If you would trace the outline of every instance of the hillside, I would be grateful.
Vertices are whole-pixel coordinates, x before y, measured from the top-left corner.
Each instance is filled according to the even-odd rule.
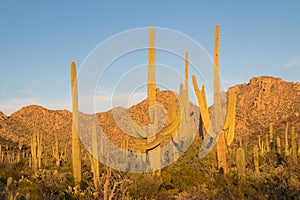
[[[237,93],[236,124],[236,139],[242,138],[246,140],[251,136],[255,138],[257,134],[262,134],[266,132],[270,123],[274,123],[275,128],[278,132],[282,132],[287,121],[298,129],[300,126],[300,83],[286,82],[279,78],[263,76],[250,79],[249,83],[233,86],[228,91]],[[4,113],[0,112],[0,142],[5,141],[10,141],[14,147],[20,141],[29,146],[30,136],[35,127],[43,133],[43,141],[51,144],[57,132],[61,141],[70,145],[72,113],[66,110],[49,110],[40,106],[31,105],[23,108],[17,111],[10,116],[6,116]],[[117,113],[120,121],[124,124],[128,124],[125,113],[129,110],[120,107],[106,112],[96,114],[100,124],[111,139],[117,144],[127,135],[115,123],[113,117],[113,113]],[[129,111],[132,118],[142,124],[146,124],[149,120],[147,108],[147,99],[140,103],[131,107]],[[167,106],[177,94],[169,91],[161,91],[158,96],[158,100],[159,104],[166,108]],[[198,130],[199,118],[199,112],[196,106],[190,103],[190,112],[194,130]]]

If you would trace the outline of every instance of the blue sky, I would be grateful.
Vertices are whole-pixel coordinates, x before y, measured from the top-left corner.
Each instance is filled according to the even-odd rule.
[[[140,1],[136,0],[126,1],[24,1],[2,0],[0,5],[0,110],[8,115],[26,105],[37,104],[52,109],[69,109],[71,101],[70,89],[69,66],[71,60],[75,60],[79,67],[91,50],[101,42],[113,35],[129,29],[152,26],[173,29],[183,33],[194,39],[204,47],[211,56],[213,52],[213,45],[215,24],[220,24],[221,37],[220,46],[220,62],[221,74],[226,88],[239,83],[247,82],[251,77],[256,76],[268,75],[282,78],[288,81],[300,81],[300,26],[299,1],[256,1],[174,1],[170,0],[160,1]]]

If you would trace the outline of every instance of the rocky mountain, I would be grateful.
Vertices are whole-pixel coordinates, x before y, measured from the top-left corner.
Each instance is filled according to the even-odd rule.
[[[262,76],[250,79],[248,84],[237,85],[228,89],[229,92],[235,92],[237,96],[236,121],[236,137],[245,140],[252,138],[256,138],[258,134],[265,134],[270,123],[274,123],[275,130],[283,133],[285,123],[287,122],[296,127],[296,132],[300,128],[300,82],[286,82],[279,78]],[[6,116],[4,113],[0,112],[0,144],[9,142],[11,146],[17,146],[19,141],[28,145],[30,144],[30,136],[35,128],[43,133],[43,143],[50,145],[54,143],[55,134],[58,134],[59,140],[66,144],[71,144],[71,135],[72,113],[66,110],[49,110],[40,106],[33,105],[22,108],[10,116]],[[130,128],[126,116],[129,115],[141,124],[146,124],[149,120],[147,106],[147,100],[144,101],[127,109],[119,107],[106,112],[96,114],[98,120],[109,138],[110,138],[118,145],[124,137],[128,137],[124,131],[115,122],[116,118],[125,125],[125,129]],[[158,96],[158,101],[162,107],[167,108],[167,105],[175,98],[177,94],[169,91],[161,91]],[[199,118],[199,112],[198,107],[190,103],[191,120],[194,130],[198,130]],[[163,125],[167,125],[168,121]]]
[[[255,136],[258,134],[262,135],[268,132],[269,125],[273,122],[274,130],[282,135],[284,133],[286,122],[289,122],[290,126],[295,126],[298,131],[300,127],[300,82],[285,82],[283,79],[266,76],[262,76],[260,77],[251,78],[248,84],[237,85],[228,89],[229,92],[233,92],[237,94],[236,123],[236,133],[237,137],[249,138],[249,136]]]

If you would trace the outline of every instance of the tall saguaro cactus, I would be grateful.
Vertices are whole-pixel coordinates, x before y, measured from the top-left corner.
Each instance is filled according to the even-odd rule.
[[[155,36],[154,27],[150,27],[149,38],[148,58],[148,101],[149,111],[149,115],[151,119],[151,123],[155,124],[154,123],[155,117],[155,110],[153,106],[155,106],[156,102],[156,75],[155,56]]]
[[[253,159],[255,171],[257,173],[259,173],[259,150],[257,145],[256,144],[253,148]]]
[[[284,142],[285,148],[285,156],[289,156],[290,154],[289,150],[288,135],[288,123],[286,124],[285,135],[285,144]]]
[[[214,111],[215,111],[214,115],[215,131],[217,131],[221,130],[222,123],[221,122],[221,112],[217,112],[222,110],[221,109],[221,103],[220,84],[219,63],[219,40],[220,36],[219,31],[219,27],[220,26],[216,25],[215,36],[214,58]],[[224,171],[225,174],[227,171],[226,150],[227,152],[226,145],[225,134],[222,130],[221,132],[217,143],[217,149],[218,165],[219,169]]]
[[[236,160],[238,175],[241,180],[244,180],[245,178],[245,167],[246,165],[245,160],[245,156],[244,152],[242,148],[239,148],[237,151]]]
[[[35,171],[42,168],[42,136],[40,132],[39,132],[36,128],[32,134],[31,141],[31,149],[32,163],[32,167],[34,171]]]
[[[76,68],[76,64],[73,60],[70,67],[71,69],[71,78],[72,98],[72,116],[73,114],[72,121],[72,153],[73,173],[74,179],[76,184],[79,184],[81,180],[81,156],[80,145],[80,141],[78,133],[78,94],[77,87]]]
[[[219,27],[220,26],[216,25],[215,37],[214,60],[214,99],[213,114],[214,126],[213,126],[215,130],[209,131],[211,127],[211,123],[209,115],[205,92],[204,87],[200,90],[198,86],[197,81],[194,74],[192,77],[194,88],[197,98],[204,127],[209,134],[213,134],[212,137],[216,137],[214,133],[221,131],[218,139],[217,146],[217,151],[218,167],[220,171],[227,173],[227,163],[226,159],[227,145],[230,145],[232,143],[234,136],[235,119],[236,105],[236,94],[232,93],[229,93],[228,98],[228,107],[226,119],[222,129],[221,101],[220,86],[219,61]]]
[[[93,124],[92,127],[92,150],[93,154],[92,159],[93,169],[94,181],[94,185],[96,189],[97,190],[98,190],[99,184],[99,177],[100,179],[99,171],[100,173],[99,169],[98,154],[98,144],[97,135],[96,124]]]
[[[189,87],[188,83],[189,75],[189,70],[188,52],[186,52],[185,57],[185,83],[183,95],[183,101],[184,105],[183,106],[185,110],[184,114],[185,116],[183,123],[184,123],[185,128],[185,132],[186,134],[189,130],[186,129],[190,127],[189,124],[189,97],[188,93]]]
[[[61,155],[59,151],[59,146],[58,135],[59,134],[55,133],[55,145],[52,145],[52,154],[55,159],[56,163],[56,167],[57,166],[59,167],[61,163]]]
[[[292,142],[292,146],[291,155],[295,162],[296,162],[297,158],[297,139],[295,129],[295,127],[293,127],[291,128]]]
[[[188,75],[188,67],[189,63],[188,58],[188,52],[186,52],[185,57],[185,88],[184,89],[188,91],[188,78],[189,80]],[[188,92],[187,93],[188,95]]]

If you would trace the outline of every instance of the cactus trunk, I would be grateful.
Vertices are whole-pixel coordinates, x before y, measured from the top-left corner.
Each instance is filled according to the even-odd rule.
[[[225,123],[222,128],[223,121],[221,113],[222,109],[221,108],[220,80],[219,69],[219,27],[220,26],[216,25],[215,37],[214,60],[214,103],[212,113],[213,111],[213,121],[215,130],[209,131],[211,123],[210,119],[206,100],[204,86],[200,92],[195,75],[192,76],[194,89],[196,94],[199,106],[200,112],[200,119],[202,119],[204,127],[211,137],[215,137],[216,133],[220,133],[217,144],[217,151],[218,167],[220,172],[227,173],[227,160],[226,156],[227,152],[227,145],[230,145],[232,143],[234,136],[235,119],[236,99],[236,95],[233,93],[229,93],[228,102],[228,109]]]
[[[72,153],[73,173],[74,179],[76,184],[79,184],[81,181],[81,159],[80,142],[78,134],[78,95],[77,86],[76,69],[76,65],[74,61],[72,61],[71,64],[71,78],[72,98],[72,116],[73,114],[72,121]]]
[[[290,155],[289,151],[288,136],[288,123],[286,124],[285,137],[285,156],[289,156]]]
[[[258,153],[259,150],[257,145],[255,145],[253,149],[253,157],[255,172],[258,173],[259,173],[259,151]]]
[[[242,148],[239,148],[237,151],[236,161],[237,167],[238,175],[241,180],[244,180],[245,178],[245,157],[244,152]]]
[[[296,139],[297,140],[296,136],[295,127],[292,127],[291,131],[292,139],[292,149],[291,153],[292,157],[295,162],[297,161],[297,143]]]
[[[93,167],[94,183],[94,184],[96,191],[99,189],[99,177],[100,179],[99,170],[98,153],[98,147],[96,126],[97,125],[93,124],[92,129],[92,145],[93,159],[92,157]]]

